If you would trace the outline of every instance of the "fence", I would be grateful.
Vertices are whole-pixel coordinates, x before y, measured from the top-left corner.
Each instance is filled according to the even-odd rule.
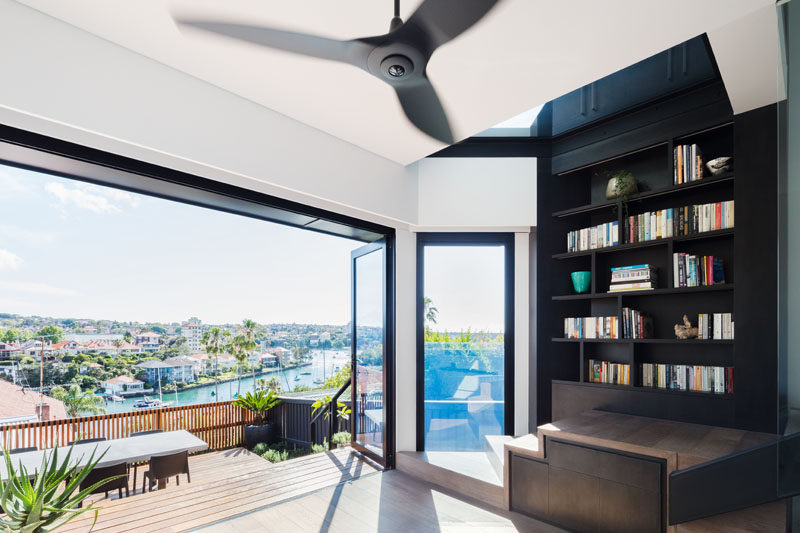
[[[71,440],[103,437],[107,439],[124,438],[135,432],[159,429],[166,431],[187,430],[208,444],[211,451],[244,445],[244,426],[253,420],[252,413],[232,405],[231,401],[211,403],[171,407],[39,422],[20,423],[1,427],[0,447],[8,449],[33,446],[43,449],[67,445]],[[269,416],[270,421],[278,423],[280,436],[289,443],[305,447],[311,446],[311,434],[310,425],[314,399],[283,397],[281,403],[272,410]],[[320,420],[315,443],[320,444],[327,433],[327,424],[336,419],[334,417],[327,420]],[[342,419],[338,421],[342,431],[349,431],[349,419]]]
[[[244,426],[252,420],[252,413],[234,406],[231,401],[220,402],[172,407],[40,422],[21,423],[2,427],[2,447],[9,449],[35,446],[40,449],[65,446],[72,440],[103,437],[109,439],[124,438],[135,432],[157,429],[166,431],[187,430],[206,442],[212,451],[241,445],[244,441]]]

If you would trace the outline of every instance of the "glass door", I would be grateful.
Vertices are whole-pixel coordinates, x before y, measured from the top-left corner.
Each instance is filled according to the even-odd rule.
[[[418,356],[418,398],[417,447],[419,451],[481,451],[485,449],[487,436],[513,434],[513,234],[431,234],[421,233],[417,235],[418,283],[417,292]]]
[[[386,315],[387,303],[387,248],[384,240],[353,250],[351,257],[352,283],[352,320],[351,365],[352,371],[351,430],[353,447],[386,465],[390,455],[387,451],[387,409],[389,405],[387,394],[387,325]]]

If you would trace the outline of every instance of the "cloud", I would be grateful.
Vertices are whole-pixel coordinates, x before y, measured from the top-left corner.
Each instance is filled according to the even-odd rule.
[[[72,205],[79,208],[102,214],[111,213],[118,213],[122,211],[121,205],[137,208],[141,200],[139,197],[127,192],[107,187],[103,187],[93,184],[77,183],[72,188],[58,182],[50,182],[45,185],[45,191],[57,198],[62,206]]]
[[[79,292],[72,289],[53,286],[45,283],[31,282],[0,282],[0,289],[8,292],[35,295],[62,296],[80,296]]]
[[[12,270],[16,270],[22,265],[23,261],[20,257],[13,253],[7,250],[0,249],[0,271]]]
[[[52,244],[55,240],[55,235],[48,232],[37,230],[31,230],[17,226],[0,224],[0,236],[9,239],[14,239],[25,242],[40,245]]]

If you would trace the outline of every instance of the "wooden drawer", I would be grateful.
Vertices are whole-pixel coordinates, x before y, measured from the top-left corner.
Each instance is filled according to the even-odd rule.
[[[548,464],[512,453],[510,469],[510,492],[511,498],[510,505],[513,510],[525,513],[540,518],[547,518],[548,512]]]
[[[562,468],[607,480],[654,492],[660,492],[662,484],[662,466],[660,462],[620,454],[554,440],[548,438],[547,445],[547,456],[549,464],[554,467]]]

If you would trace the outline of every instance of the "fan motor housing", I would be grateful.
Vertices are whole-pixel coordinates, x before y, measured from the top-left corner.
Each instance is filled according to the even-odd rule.
[[[418,77],[425,63],[423,55],[413,47],[400,43],[394,43],[389,45],[376,47],[370,54],[368,60],[368,71],[390,83],[402,83]]]

